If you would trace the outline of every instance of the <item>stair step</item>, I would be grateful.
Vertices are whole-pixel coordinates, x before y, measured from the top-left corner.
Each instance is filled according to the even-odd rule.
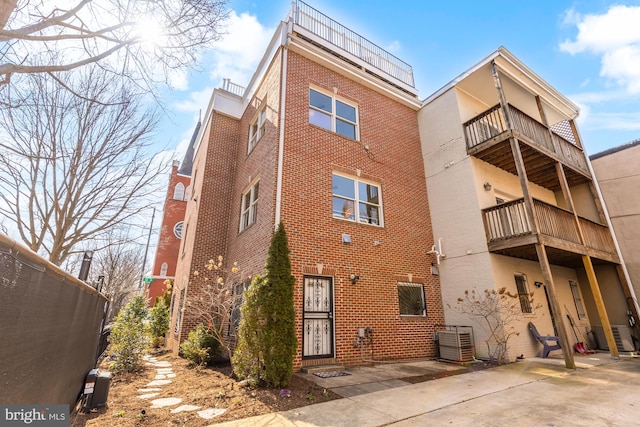
[[[308,374],[313,374],[322,372],[341,371],[345,371],[345,367],[342,365],[313,365],[311,366],[306,366],[301,368],[301,372]]]

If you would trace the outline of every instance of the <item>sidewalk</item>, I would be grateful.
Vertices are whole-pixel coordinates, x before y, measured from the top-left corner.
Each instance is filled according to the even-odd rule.
[[[377,366],[372,368],[352,368],[352,376],[317,379],[333,391],[351,394],[342,399],[271,414],[215,425],[228,427],[233,426],[421,426],[430,425],[475,426],[566,425],[583,426],[637,425],[640,415],[640,359],[628,357],[612,360],[607,352],[594,355],[576,357],[577,370],[564,369],[564,360],[534,358],[491,369],[467,373],[414,384],[397,383],[407,370],[428,368],[430,361]]]

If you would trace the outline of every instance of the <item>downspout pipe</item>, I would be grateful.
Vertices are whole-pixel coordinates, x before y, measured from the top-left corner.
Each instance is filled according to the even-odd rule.
[[[286,95],[288,53],[288,36],[292,25],[291,18],[288,24],[288,29],[284,35],[287,39],[283,44],[282,62],[281,69],[281,85],[280,106],[279,117],[280,115],[279,126],[278,157],[277,161],[276,182],[276,197],[274,221],[274,231],[276,231],[281,220],[282,189],[283,171],[284,143]]]

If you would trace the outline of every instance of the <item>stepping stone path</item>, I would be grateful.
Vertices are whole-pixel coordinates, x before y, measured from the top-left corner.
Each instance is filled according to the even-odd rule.
[[[147,365],[152,366],[156,368],[156,375],[153,381],[150,382],[143,388],[138,389],[140,399],[150,399],[150,408],[168,408],[181,404],[183,399],[175,397],[153,399],[161,394],[162,386],[172,383],[172,378],[177,377],[171,367],[171,363],[167,361],[159,361],[153,356],[147,355],[143,357]],[[207,419],[212,419],[226,412],[226,409],[214,408],[210,408],[202,410],[200,406],[190,405],[182,405],[169,410],[172,413],[178,413],[188,411],[198,411],[197,414],[200,418]]]

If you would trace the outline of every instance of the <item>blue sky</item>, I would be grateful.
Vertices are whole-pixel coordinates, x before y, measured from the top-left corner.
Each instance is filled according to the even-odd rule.
[[[640,138],[640,0],[617,3],[601,0],[577,1],[548,0],[528,1],[381,1],[307,0],[308,4],[377,44],[413,66],[415,83],[422,100],[500,46],[504,46],[549,83],[581,107],[578,124],[587,152],[591,154]],[[211,92],[227,77],[237,84],[246,86],[278,23],[286,18],[291,6],[287,0],[267,1],[230,0],[231,18],[227,23],[226,36],[216,49],[202,57],[201,70],[176,79],[175,88],[164,93],[170,116],[166,118],[160,133],[164,137],[158,143],[181,157],[190,138],[200,111],[205,112]]]

